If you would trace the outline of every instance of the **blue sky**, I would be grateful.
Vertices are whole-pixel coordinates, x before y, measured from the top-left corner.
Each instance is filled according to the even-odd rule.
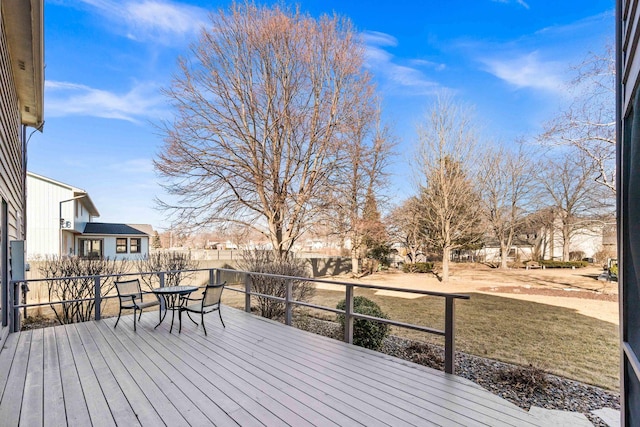
[[[367,44],[367,67],[375,77],[383,103],[383,115],[399,139],[399,154],[392,169],[391,193],[405,198],[412,190],[407,158],[416,140],[416,127],[440,91],[452,92],[457,100],[474,106],[483,137],[506,145],[518,137],[534,138],[543,126],[568,100],[564,84],[570,76],[571,68],[593,51],[599,51],[614,38],[614,0],[567,1],[504,0],[367,0],[306,0],[295,3],[314,16],[334,12],[349,17]],[[163,144],[152,123],[172,116],[159,90],[169,84],[178,55],[186,53],[189,43],[195,39],[199,26],[208,22],[207,12],[230,4],[225,1],[95,0],[45,0],[45,132],[32,134],[28,148],[28,170],[87,190],[101,214],[99,222],[149,223],[159,230],[168,227],[161,212],[154,209],[153,197],[163,195],[151,162]]]

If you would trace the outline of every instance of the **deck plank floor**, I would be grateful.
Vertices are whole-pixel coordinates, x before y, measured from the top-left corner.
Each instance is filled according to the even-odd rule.
[[[169,333],[170,315],[156,330],[157,313],[145,313],[133,332],[133,316],[123,316],[114,330],[114,318],[12,334],[8,338],[0,355],[0,421],[4,425],[43,426],[73,425],[112,426],[159,426],[288,426],[533,426],[537,423],[528,413],[467,380],[402,360],[295,329],[223,306],[223,315],[227,327],[223,328],[215,314],[206,317],[208,336],[188,319],[184,319],[182,333]]]

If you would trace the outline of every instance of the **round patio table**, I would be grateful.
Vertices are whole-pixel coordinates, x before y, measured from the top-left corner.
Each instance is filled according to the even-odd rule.
[[[172,286],[168,287],[161,287],[152,289],[152,292],[160,299],[161,297],[164,302],[165,310],[164,314],[154,329],[158,327],[163,321],[166,316],[168,310],[172,310],[172,315],[170,331],[171,334],[174,323],[175,311],[180,308],[181,301],[181,297],[186,296],[198,289],[196,286]]]

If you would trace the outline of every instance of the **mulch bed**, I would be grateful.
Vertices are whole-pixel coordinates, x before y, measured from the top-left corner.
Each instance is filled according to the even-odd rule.
[[[605,301],[614,302],[618,302],[618,295],[614,294],[603,293],[595,291],[588,291],[582,290],[534,287],[518,286],[502,286],[498,287],[487,287],[479,288],[478,291],[485,292],[514,294],[539,295],[557,297],[566,297]]]

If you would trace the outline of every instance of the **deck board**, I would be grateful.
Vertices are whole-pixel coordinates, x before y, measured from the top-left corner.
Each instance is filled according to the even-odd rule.
[[[62,379],[60,375],[59,362],[55,332],[55,328],[44,328],[43,358],[43,386],[46,393],[46,399],[44,399],[43,416],[43,425],[47,427],[56,427],[66,425],[66,415],[64,403],[64,396],[62,383]]]
[[[97,377],[91,365],[89,357],[78,334],[76,327],[70,326],[65,328],[80,381],[84,396],[94,396],[94,398],[86,399],[87,407],[93,427],[111,426],[115,426],[116,424]]]
[[[67,424],[73,426],[86,426],[91,424],[91,419],[76,367],[74,361],[67,335],[65,326],[54,326],[56,340],[59,364],[60,376],[62,380],[62,384]]]
[[[208,334],[185,318],[182,333],[177,333],[177,317],[173,332],[169,334],[170,316],[156,330],[157,312],[144,313],[134,333],[132,316],[123,316],[116,329],[114,318],[9,335],[0,357],[0,420],[8,425],[129,425],[308,426],[461,426],[518,426],[537,425],[529,414],[467,380],[392,357],[298,330],[223,306],[224,329],[215,314],[205,317]]]
[[[43,383],[44,379],[43,374],[44,330],[34,330],[32,336],[31,348],[29,356],[23,393],[22,407],[31,409],[20,413],[20,425],[25,426],[43,426],[43,421],[44,397],[43,393],[44,385]]]
[[[0,419],[8,425],[18,425],[22,406],[22,399],[25,382],[32,335],[32,331],[28,331],[20,335],[12,363],[10,372],[6,384],[0,407]]]

